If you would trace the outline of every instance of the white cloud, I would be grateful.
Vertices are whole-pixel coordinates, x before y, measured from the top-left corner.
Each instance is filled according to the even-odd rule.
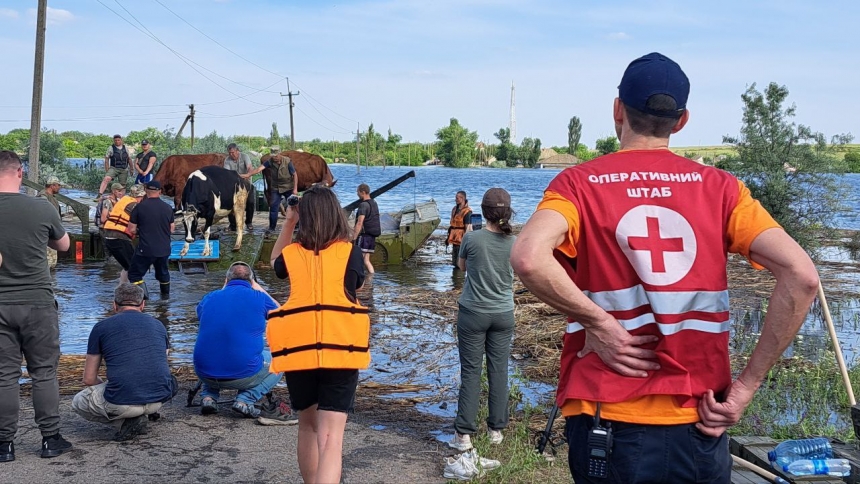
[[[0,18],[4,18],[17,19],[19,15],[17,11],[16,10],[4,8],[0,8]]]
[[[626,33],[624,32],[616,32],[606,35],[609,40],[623,41],[632,39],[632,37]]]
[[[60,25],[71,21],[75,19],[75,16],[68,10],[47,7],[47,25]],[[28,14],[35,23],[37,13],[36,9],[28,9]]]

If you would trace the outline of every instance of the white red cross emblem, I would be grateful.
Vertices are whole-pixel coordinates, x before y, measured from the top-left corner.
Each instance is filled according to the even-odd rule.
[[[615,233],[618,244],[642,281],[648,284],[663,286],[676,283],[689,273],[695,260],[697,248],[696,238],[691,225],[680,213],[668,208],[650,205],[640,205],[630,210],[620,219]]]

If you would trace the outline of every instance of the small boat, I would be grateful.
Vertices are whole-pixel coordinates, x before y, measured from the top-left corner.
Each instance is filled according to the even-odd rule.
[[[372,263],[389,263],[398,264],[410,258],[427,240],[441,222],[436,202],[432,200],[408,205],[396,213],[381,213],[382,234],[375,239],[375,250],[371,257]]]

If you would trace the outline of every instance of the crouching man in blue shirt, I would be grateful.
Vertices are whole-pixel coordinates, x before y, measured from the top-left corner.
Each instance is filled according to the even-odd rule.
[[[74,397],[71,408],[86,420],[117,425],[118,430],[113,439],[120,441],[127,440],[146,431],[147,418],[155,420],[159,409],[177,393],[178,386],[169,369],[167,358],[169,343],[167,332],[163,324],[157,319],[142,312],[145,305],[143,288],[126,282],[119,285],[114,292],[114,307],[115,315],[96,324],[90,333],[83,377],[84,384],[88,386]],[[106,364],[107,382],[103,381],[97,374],[102,361]]]
[[[298,422],[287,404],[272,397],[271,391],[282,377],[283,373],[270,373],[271,354],[265,347],[266,316],[268,312],[279,307],[275,300],[256,282],[251,266],[243,262],[236,262],[228,268],[224,288],[208,293],[197,306],[199,328],[193,356],[195,370],[202,383],[201,414],[206,415],[217,413],[220,389],[237,389],[237,395],[232,407],[233,412],[243,417],[254,418],[262,425],[284,425]],[[268,399],[259,408],[255,404],[265,395]]]

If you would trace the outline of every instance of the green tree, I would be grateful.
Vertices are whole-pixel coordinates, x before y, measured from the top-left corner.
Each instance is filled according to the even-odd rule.
[[[403,162],[402,157],[398,157],[398,148],[402,139],[401,135],[392,132],[391,128],[389,126],[387,139],[385,141],[385,152],[386,164],[402,164]]]
[[[590,161],[598,156],[598,152],[588,149],[586,145],[582,144],[578,144],[577,150],[575,154],[576,158],[582,162]]]
[[[619,142],[617,137],[613,135],[614,136],[608,136],[604,138],[598,139],[596,142],[595,148],[600,155],[604,155],[616,152],[618,151],[620,147]]]
[[[860,173],[860,151],[856,150],[851,150],[846,153],[844,157],[844,161],[847,167],[847,170],[853,173]]]
[[[499,140],[499,144],[495,151],[495,155],[498,160],[506,162],[507,166],[516,166],[516,148],[510,141],[510,128],[500,128],[500,130],[493,135]]]
[[[436,137],[438,141],[438,145],[436,155],[446,166],[455,167],[469,167],[474,158],[475,147],[478,137],[477,132],[469,130],[460,124],[456,118],[451,118],[448,126],[441,128],[436,131]]]
[[[275,146],[279,146],[281,150],[284,150],[291,145],[287,144],[283,145],[283,147],[280,147],[281,139],[276,122],[272,122],[272,128],[270,133],[269,142],[269,146],[271,147]]]
[[[529,167],[534,167],[540,157],[541,147],[541,142],[539,138],[534,138],[527,137],[522,140],[519,151],[520,156],[524,166]]]
[[[568,153],[572,154],[577,152],[577,150],[581,136],[582,126],[580,121],[578,117],[575,116],[570,119],[568,127]]]
[[[839,172],[841,166],[835,154],[838,145],[850,142],[851,135],[839,135],[832,140],[837,143],[828,145],[824,135],[790,121],[795,116],[796,106],[785,106],[789,93],[788,88],[771,82],[763,92],[758,91],[755,84],[751,85],[742,96],[744,106],[740,133],[737,137],[725,136],[723,142],[734,146],[738,154],[727,159],[718,166],[732,172],[748,186],[751,193],[789,234],[808,251],[813,253],[820,245],[819,235],[832,233],[834,215],[842,209],[842,200],[846,199],[847,189],[833,174]]]

